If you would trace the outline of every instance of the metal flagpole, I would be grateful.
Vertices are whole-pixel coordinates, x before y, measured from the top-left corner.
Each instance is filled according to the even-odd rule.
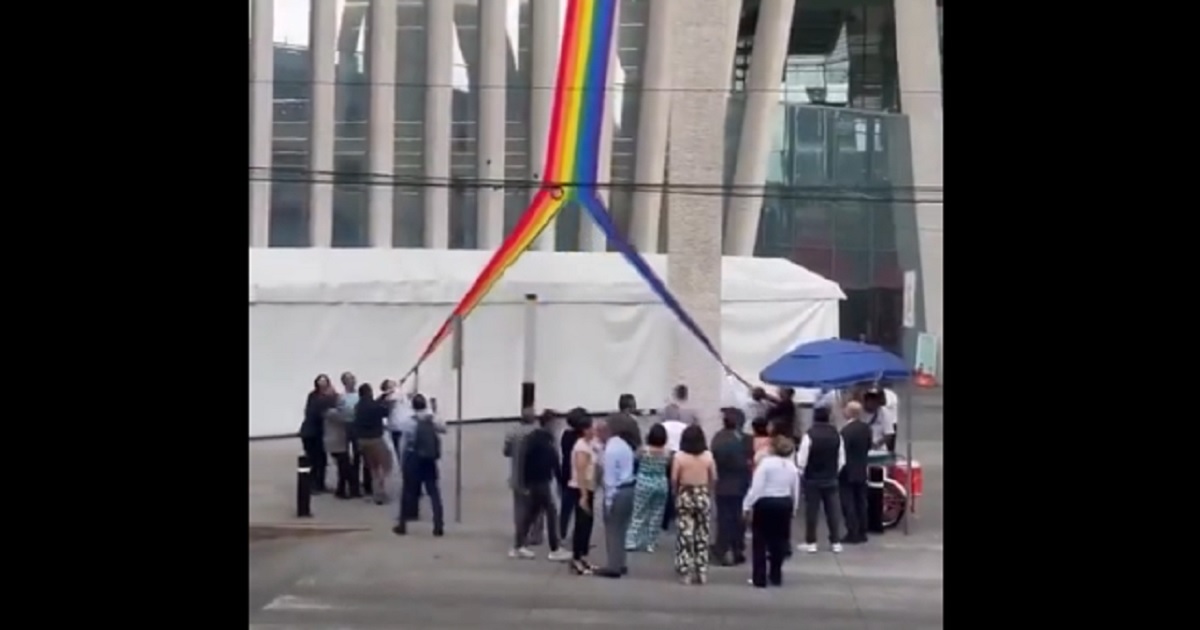
[[[904,389],[905,394],[903,399],[906,453],[907,466],[906,485],[906,493],[907,499],[904,509],[909,513],[904,515],[903,521],[904,525],[904,534],[908,535],[910,531],[910,521],[913,513],[914,489],[913,452],[912,427],[913,421],[912,400],[912,390],[915,385],[910,381]]]
[[[456,412],[455,434],[456,438],[455,461],[455,523],[462,524],[462,495],[463,491],[462,474],[462,440],[463,371],[463,323],[460,315],[455,315],[453,322],[453,339],[452,366],[455,371],[455,390]]]
[[[915,385],[913,381],[915,373],[909,379],[904,389],[903,408],[907,465],[906,486],[907,499],[904,508],[907,513],[903,515],[903,530],[905,535],[909,535],[910,527],[909,521],[912,514],[913,496],[913,465],[912,426],[913,422],[912,399],[912,390]],[[916,288],[918,279],[916,270],[908,270],[903,273],[902,322],[903,328],[909,331],[905,336],[909,338],[916,330]]]

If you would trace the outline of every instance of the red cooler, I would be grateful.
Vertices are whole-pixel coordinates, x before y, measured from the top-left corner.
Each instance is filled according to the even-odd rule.
[[[911,512],[916,514],[918,498],[922,496],[923,492],[923,474],[922,467],[919,461],[913,459],[911,463],[902,459],[898,459],[889,470],[889,477],[897,482],[903,487],[907,489],[908,485],[908,477],[911,472],[912,478],[912,487],[913,495],[909,501]]]

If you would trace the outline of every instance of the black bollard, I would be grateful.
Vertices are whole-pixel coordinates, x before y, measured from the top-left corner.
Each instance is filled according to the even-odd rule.
[[[310,461],[306,455],[302,455],[298,457],[297,465],[296,492],[296,516],[300,518],[312,517],[311,506],[312,484]]]
[[[880,466],[869,466],[868,470],[867,493],[867,531],[871,533],[880,534],[884,532],[883,521],[884,468]]]

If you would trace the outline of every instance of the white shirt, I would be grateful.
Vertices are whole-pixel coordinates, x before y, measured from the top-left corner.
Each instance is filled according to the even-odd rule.
[[[795,456],[795,464],[798,470],[802,471],[806,468],[811,448],[811,440],[806,433],[802,438]],[[837,470],[839,474],[846,462],[846,456],[844,442],[839,434],[839,440],[837,462]]]
[[[752,477],[751,486],[744,499],[743,506],[743,511],[750,511],[759,498],[773,498],[790,497],[793,502],[793,512],[797,508],[800,495],[799,480],[799,472],[795,465],[789,458],[785,458],[774,455],[767,455],[756,466]]]
[[[893,390],[885,388],[884,390],[885,400],[885,408],[889,410],[892,414],[893,419],[898,419],[899,415],[899,399],[897,394]]]
[[[878,409],[874,416],[864,411],[860,418],[860,420],[868,424],[872,430],[872,440],[873,444],[877,444],[881,442],[885,436],[896,434],[896,421],[892,411],[885,406]]]
[[[682,421],[676,420],[667,420],[662,423],[667,435],[666,448],[671,451],[679,451],[680,445],[682,434],[688,425]]]

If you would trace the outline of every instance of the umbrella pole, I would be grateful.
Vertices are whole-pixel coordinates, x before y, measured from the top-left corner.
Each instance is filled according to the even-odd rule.
[[[906,493],[907,499],[904,509],[910,513],[904,515],[903,522],[903,530],[906,537],[910,532],[910,524],[912,513],[911,507],[914,501],[913,492],[913,459],[912,426],[914,414],[912,408],[912,391],[914,384],[910,379],[904,389],[904,417],[906,456],[908,468],[906,479]]]

